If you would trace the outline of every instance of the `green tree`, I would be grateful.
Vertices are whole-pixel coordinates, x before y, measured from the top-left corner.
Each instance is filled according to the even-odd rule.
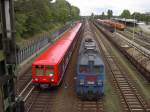
[[[129,19],[130,17],[131,19],[131,15],[129,10],[123,10],[123,11],[120,16],[123,18]]]
[[[103,11],[101,17],[103,19],[105,19],[105,13]]]
[[[64,24],[72,19],[74,20],[79,18],[80,11],[77,7],[73,6],[68,2],[65,0],[56,0],[56,2],[54,3],[50,3],[51,0],[16,0],[15,3],[15,12],[16,24],[17,36],[20,37],[27,37],[43,31],[46,31],[51,29],[57,25]]]
[[[132,15],[133,20],[134,18],[139,21],[143,21],[148,24],[149,21],[150,23],[150,16],[148,15],[137,12],[134,12]]]
[[[70,14],[71,10],[70,6],[71,7],[69,3],[64,0],[56,0],[56,4],[55,2],[54,7],[55,12],[54,13],[56,14],[54,14],[57,21],[63,22],[64,24],[69,20],[71,15]]]
[[[75,20],[80,18],[80,17],[79,14],[80,16],[80,12],[79,8],[78,8],[74,6],[72,6],[71,9],[71,18]]]
[[[109,20],[113,15],[113,11],[109,9],[107,12],[107,16]]]
[[[94,19],[95,16],[94,13],[91,13],[91,19]]]
[[[142,16],[142,14],[138,12],[134,12],[132,15],[132,19],[134,19],[134,18],[139,21],[143,20],[142,19],[143,14]]]
[[[26,23],[28,17],[24,14],[16,14],[16,28],[17,32],[16,33],[17,37],[23,37],[24,32],[28,31],[27,30]]]

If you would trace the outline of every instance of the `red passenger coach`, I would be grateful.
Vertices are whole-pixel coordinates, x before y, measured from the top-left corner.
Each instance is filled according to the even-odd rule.
[[[77,41],[78,37],[76,36],[80,29],[82,24],[80,23],[77,24],[77,25],[67,32],[63,34],[63,36],[58,40],[43,53],[36,59],[35,60],[32,64],[32,82],[35,84],[44,84],[52,86],[58,86],[60,83],[62,79],[68,63],[72,53]]]

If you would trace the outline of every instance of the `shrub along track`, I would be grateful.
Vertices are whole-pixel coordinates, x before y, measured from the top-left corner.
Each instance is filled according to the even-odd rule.
[[[118,61],[117,57],[116,56],[113,52],[113,48],[112,46],[101,32],[93,25],[93,28],[95,32],[95,36],[100,48],[102,51],[105,58],[105,62],[109,65],[109,68],[112,74],[113,78],[113,84],[119,96],[121,104],[122,104],[123,110],[123,111],[130,112],[149,112],[148,106],[146,101],[142,96],[142,94],[138,91],[137,87],[138,88],[134,81],[129,75],[124,68]]]

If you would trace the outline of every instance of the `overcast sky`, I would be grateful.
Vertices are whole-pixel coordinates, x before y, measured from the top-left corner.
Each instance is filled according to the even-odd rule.
[[[132,14],[134,11],[139,12],[150,12],[150,0],[66,0],[68,1],[73,5],[77,6],[79,9],[80,7],[81,15],[91,15],[92,11],[95,14],[100,14],[104,11],[106,15],[107,10],[109,9],[113,10],[115,16],[116,15],[120,15],[121,12],[125,9],[129,9],[131,12]]]

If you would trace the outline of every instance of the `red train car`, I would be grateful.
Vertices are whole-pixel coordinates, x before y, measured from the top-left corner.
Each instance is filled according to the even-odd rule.
[[[69,31],[63,34],[63,36],[58,40],[50,47],[43,53],[37,58],[35,60],[32,64],[32,81],[34,84],[52,86],[58,86],[62,80],[63,76],[72,53],[75,46],[78,38],[76,36],[80,29],[82,24],[80,23],[79,23]]]
[[[98,19],[98,21],[104,24],[104,23],[109,25],[114,28],[116,27],[116,29],[121,30],[123,30],[127,27],[123,24],[115,21],[109,20],[102,20]]]

